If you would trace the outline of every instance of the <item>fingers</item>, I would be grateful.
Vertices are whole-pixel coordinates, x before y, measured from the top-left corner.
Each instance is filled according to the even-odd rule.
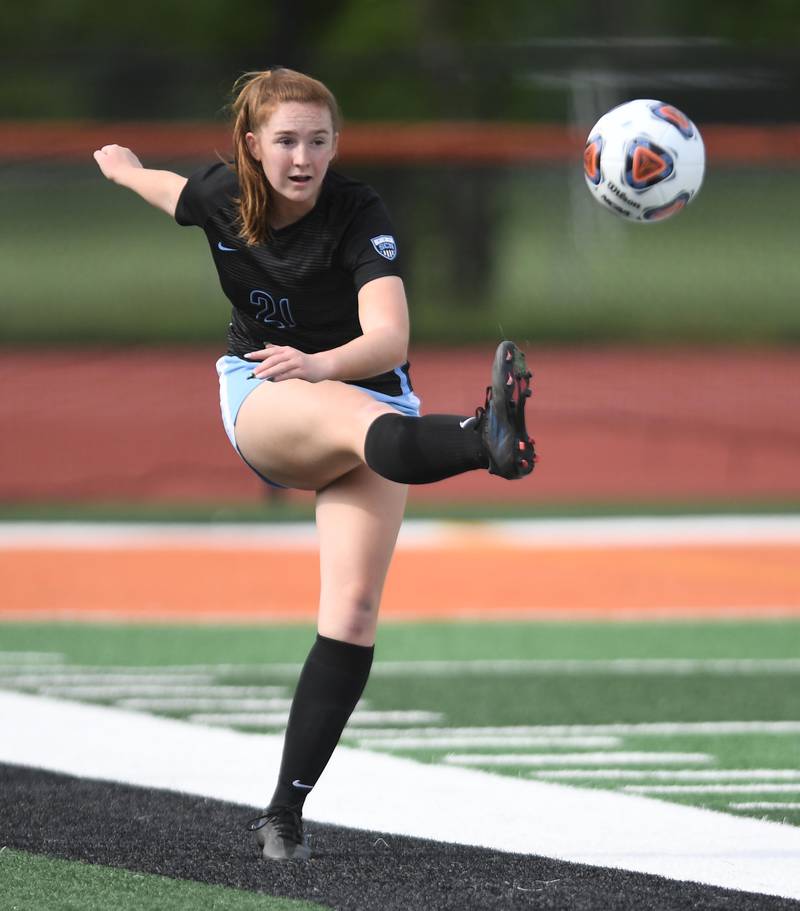
[[[305,372],[306,356],[293,348],[278,346],[271,346],[263,350],[246,355],[251,360],[257,360],[261,362],[253,369],[253,375],[260,379],[267,379],[278,381],[294,378],[305,378]]]
[[[253,352],[249,352],[244,355],[244,358],[255,361],[263,360],[270,356],[271,352],[280,347],[281,346],[275,346],[268,343],[263,348]]]
[[[96,156],[99,152],[108,155],[118,151],[119,152],[127,154],[132,154],[130,149],[126,147],[123,147],[117,144],[106,144],[94,153]]]
[[[114,174],[115,170],[120,165],[122,155],[130,151],[114,144],[109,144],[93,152],[93,157],[105,176],[110,178]]]

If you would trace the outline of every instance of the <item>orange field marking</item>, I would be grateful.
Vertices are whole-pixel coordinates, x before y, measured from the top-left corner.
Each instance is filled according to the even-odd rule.
[[[800,544],[687,546],[510,549],[476,542],[424,548],[407,547],[397,552],[383,597],[382,615],[388,619],[509,618],[649,616],[655,617],[800,615]],[[308,620],[314,617],[318,595],[317,556],[313,550],[248,552],[186,547],[173,549],[23,549],[0,552],[0,619],[48,618],[210,621]]]

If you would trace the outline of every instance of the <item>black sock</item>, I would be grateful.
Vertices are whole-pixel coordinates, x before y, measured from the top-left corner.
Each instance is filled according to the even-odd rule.
[[[305,799],[325,768],[339,740],[345,726],[366,685],[372,662],[374,648],[356,645],[318,635],[302,669],[290,711],[278,783],[270,806],[291,806],[301,811]]]
[[[409,417],[396,414],[382,414],[369,426],[365,443],[365,460],[372,470],[390,480],[407,484],[430,483],[471,470],[488,467],[489,461],[481,436],[474,428],[476,419],[453,415],[432,415],[421,417]]]

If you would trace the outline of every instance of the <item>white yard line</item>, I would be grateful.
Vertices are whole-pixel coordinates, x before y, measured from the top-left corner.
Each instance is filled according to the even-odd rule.
[[[480,747],[525,747],[532,748],[544,747],[593,748],[612,747],[620,745],[620,739],[616,737],[599,736],[583,737],[521,736],[494,737],[490,736],[454,736],[420,737],[401,737],[374,738],[358,737],[360,746],[373,749],[446,749]],[[344,736],[351,737],[350,732],[346,731]]]
[[[800,899],[800,829],[783,824],[719,813],[633,795],[499,776],[471,769],[425,764],[382,754],[339,747],[318,790],[308,799],[307,812],[312,820],[495,849],[554,857],[581,863],[615,867],[730,888]],[[0,737],[0,761],[44,768],[73,775],[183,791],[253,807],[261,807],[280,763],[282,736],[252,735],[114,709],[6,692],[0,694],[0,730],[14,731],[14,737]],[[474,813],[474,806],[503,807],[503,813]]]
[[[777,781],[783,780],[800,781],[800,771],[793,769],[732,769],[710,770],[681,769],[667,770],[638,770],[608,768],[604,769],[580,770],[573,769],[541,771],[534,773],[536,778],[551,780],[605,780],[610,781],[623,780],[704,781],[718,782],[739,780],[746,781],[756,781],[760,780]]]
[[[800,673],[800,658],[693,659],[689,658],[619,658],[615,659],[503,659],[396,661],[376,662],[371,672],[377,676],[403,676],[413,673],[435,676],[460,676],[466,674],[491,674],[495,675],[534,674],[638,675],[647,674],[661,675],[722,674],[769,674]]]
[[[800,793],[800,782],[795,784],[786,784],[763,782],[755,784],[735,784],[673,785],[627,785],[622,788],[625,792],[640,794],[684,794],[747,793]]]
[[[401,736],[453,736],[457,735],[522,736],[532,735],[539,736],[615,736],[736,735],[759,734],[792,735],[800,733],[800,721],[755,721],[659,722],[563,725],[544,725],[485,727],[438,727],[407,729],[358,730],[356,725],[347,729],[350,736],[377,738]]]
[[[726,674],[800,674],[800,658],[739,658],[717,659],[671,658],[618,658],[612,659],[475,659],[396,661],[376,661],[370,674],[380,677],[406,676],[410,673],[432,676],[547,674],[632,675],[651,674],[655,675]],[[39,677],[50,682],[68,683],[71,676],[75,683],[99,681],[120,675],[135,679],[174,677],[198,678],[207,675],[257,674],[267,676],[296,677],[302,668],[302,663],[266,663],[257,665],[208,664],[192,666],[161,666],[153,668],[136,668],[111,665],[98,667],[83,665],[0,665],[0,682],[21,679],[32,680]]]
[[[285,725],[288,718],[288,711],[283,713],[237,712],[214,712],[193,714],[190,719],[197,723],[215,725],[250,726],[256,727],[265,726]],[[442,720],[442,713],[415,710],[399,711],[383,711],[361,710],[357,708],[351,716],[359,724],[416,724],[428,721],[434,723]]]
[[[523,549],[632,547],[779,544],[800,544],[800,516],[732,515],[728,516],[679,516],[580,518],[483,521],[406,520],[401,530],[397,546],[401,549],[464,547],[472,545]],[[199,548],[213,550],[316,550],[317,532],[313,522],[272,523],[139,523],[0,521],[0,549],[153,549]]]
[[[25,664],[35,662],[37,665],[41,663],[59,663],[63,661],[64,657],[62,654],[53,652],[18,651],[0,651],[0,666]]]
[[[272,672],[274,668],[281,674],[296,673],[303,665],[299,663],[259,664],[238,664],[224,663],[212,664],[137,666],[121,665],[86,665],[66,663],[49,664],[33,663],[16,664],[10,661],[7,665],[0,662],[0,680],[15,675],[20,675],[50,677],[55,674],[62,675],[83,674],[95,679],[105,674],[122,675],[145,681],[153,675],[157,676],[194,677],[201,675],[224,676]]]
[[[65,685],[52,687],[46,684],[38,686],[38,692],[43,695],[74,699],[103,700],[143,697],[160,697],[261,698],[278,697],[288,694],[287,687],[281,685],[269,686],[241,686],[221,684],[215,685],[153,684],[145,682],[142,683],[93,685]]]
[[[156,698],[128,698],[117,701],[120,707],[154,712],[169,711],[205,712],[226,711],[231,713],[284,711],[287,715],[291,704],[291,698],[269,698],[265,699],[245,698],[160,697]]]
[[[10,674],[0,676],[0,686],[6,687],[33,688],[48,686],[96,684],[101,685],[125,685],[141,682],[168,687],[172,684],[185,684],[193,682],[203,685],[210,685],[214,679],[214,674],[198,674],[151,673],[145,674],[110,673],[101,671],[97,673]]]
[[[564,766],[599,765],[613,763],[628,765],[642,764],[647,765],[658,765],[674,763],[704,763],[712,761],[713,756],[703,753],[635,752],[596,751],[598,752],[535,754],[514,753],[502,754],[483,754],[471,753],[446,755],[443,760],[447,764],[473,766],[536,766],[551,765]]]
[[[258,713],[253,712],[245,713],[222,713],[208,712],[192,713],[188,720],[195,724],[222,727],[285,728],[288,720],[288,711],[269,713],[264,712]]]
[[[800,802],[736,802],[727,804],[731,809],[749,810],[800,810]]]

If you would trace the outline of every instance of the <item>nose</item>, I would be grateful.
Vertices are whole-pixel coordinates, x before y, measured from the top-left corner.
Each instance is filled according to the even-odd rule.
[[[294,154],[294,164],[297,166],[304,166],[309,163],[310,159],[308,146],[302,142],[298,142],[295,147]]]

